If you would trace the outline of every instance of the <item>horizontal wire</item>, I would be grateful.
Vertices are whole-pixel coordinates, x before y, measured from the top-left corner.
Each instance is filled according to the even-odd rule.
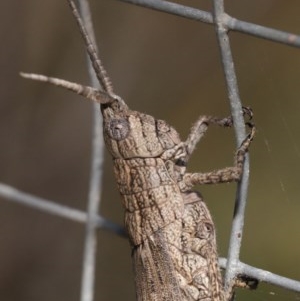
[[[239,275],[245,275],[258,280],[287,289],[292,290],[296,292],[300,292],[300,281],[295,280],[275,274],[265,270],[257,268],[241,262],[237,262],[236,267],[236,274]],[[225,269],[227,264],[227,259],[225,258],[220,258],[219,261],[220,266]]]
[[[267,27],[252,23],[239,20],[228,15],[224,14],[223,16],[224,18],[223,22],[226,26],[230,30],[242,32],[253,36],[262,38],[276,42],[282,43],[291,46],[296,47],[300,47],[300,35],[295,34]],[[210,24],[214,24],[212,13],[175,3],[167,1],[147,0],[117,0],[119,1],[129,3],[136,5],[171,14],[198,21],[204,22]]]
[[[8,200],[37,209],[38,210],[78,222],[83,223],[87,222],[87,214],[80,210],[71,208],[67,206],[61,205],[51,201],[25,193],[10,186],[2,183],[0,183],[0,196]],[[246,275],[268,283],[280,286],[295,291],[300,292],[300,282],[295,280],[280,276],[265,270],[259,269],[243,263],[239,262],[237,269],[238,273]],[[122,237],[127,237],[124,228],[98,215],[95,219],[95,223],[101,228],[108,230]],[[220,266],[225,269],[227,260],[224,258],[220,258]]]
[[[87,219],[87,213],[83,211],[59,204],[55,202],[26,193],[6,184],[0,183],[0,196],[8,200],[37,209],[38,210],[58,216],[62,217],[78,222],[82,223],[86,223]],[[104,229],[111,231],[116,234],[120,236],[127,236],[124,228],[96,214],[94,222],[97,226]]]

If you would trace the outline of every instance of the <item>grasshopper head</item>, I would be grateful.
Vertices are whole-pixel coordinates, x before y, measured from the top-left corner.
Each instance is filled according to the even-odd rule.
[[[157,120],[153,117],[136,111],[129,110],[124,101],[117,96],[112,103],[106,105],[102,105],[103,123],[104,136],[105,142],[111,154],[115,158],[124,158],[122,159],[159,157],[167,150],[172,148],[181,142],[177,131],[162,120]]]

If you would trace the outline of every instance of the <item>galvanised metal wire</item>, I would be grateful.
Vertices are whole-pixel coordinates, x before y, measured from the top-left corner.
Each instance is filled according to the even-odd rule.
[[[120,226],[113,223],[98,214],[100,199],[103,157],[103,142],[99,106],[93,105],[94,117],[90,182],[88,197],[89,201],[87,212],[75,209],[20,191],[13,187],[0,182],[0,195],[8,200],[68,219],[86,224],[81,292],[81,301],[90,301],[94,300],[95,257],[97,245],[96,232],[98,228],[105,229],[121,236],[126,236],[124,229]],[[245,136],[245,127],[243,117],[241,113],[242,109],[228,34],[229,30],[237,31],[291,46],[300,47],[300,36],[236,19],[225,13],[223,0],[213,0],[213,13],[167,1],[149,0],[118,0],[186,18],[211,24],[215,26],[220,51],[231,110],[233,118],[237,146],[241,143]],[[235,206],[228,255],[228,259],[220,258],[220,264],[225,270],[225,286],[237,275],[243,274],[271,284],[295,291],[300,293],[300,282],[274,274],[268,271],[253,267],[241,262],[239,258],[243,229],[249,177],[249,158],[247,157],[245,163],[243,177],[237,189]],[[79,7],[82,18],[91,38],[95,41],[89,6],[87,0],[78,0]],[[94,72],[88,59],[88,66],[91,86],[98,86]]]

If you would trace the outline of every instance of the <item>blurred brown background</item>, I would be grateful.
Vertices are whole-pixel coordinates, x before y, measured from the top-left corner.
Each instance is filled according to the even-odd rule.
[[[1,28],[0,83],[0,135],[1,139],[0,158],[0,181],[27,192],[82,210],[86,208],[89,176],[91,141],[91,104],[72,94],[54,87],[22,79],[18,75],[18,71],[36,72],[84,83],[88,83],[83,44],[66,2],[57,0],[0,1]],[[230,33],[241,96],[244,104],[253,107],[258,132],[251,148],[251,178],[241,258],[244,262],[282,275],[300,280],[300,203],[299,196],[300,148],[299,103],[300,87],[300,50],[238,33]],[[224,116],[230,114],[214,29],[209,25],[110,0],[91,1],[96,33],[102,59],[116,90],[133,108],[166,120],[177,128],[183,138],[187,136],[191,124],[201,114]],[[1,199],[0,204],[0,300],[18,301],[79,300],[84,230],[84,225],[53,216]],[[134,300],[134,295],[129,246],[126,240],[100,230],[97,262],[96,300]],[[226,5],[228,13],[240,19],[300,34],[299,1],[265,0],[227,0]],[[231,165],[235,147],[233,131],[212,127],[191,160],[190,170],[205,171]],[[226,257],[236,184],[201,187],[216,222],[220,255]],[[122,223],[122,212],[111,169],[111,163],[107,155],[101,213],[117,223]],[[238,300],[298,300],[297,294],[262,284],[256,292],[240,292]],[[211,1],[185,1],[177,2],[207,10],[211,10]]]

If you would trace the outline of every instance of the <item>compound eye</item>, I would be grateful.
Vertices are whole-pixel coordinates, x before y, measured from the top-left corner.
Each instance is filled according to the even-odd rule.
[[[206,239],[206,240],[210,239],[214,237],[214,227],[212,223],[207,221],[203,221],[199,223],[197,227],[197,237],[199,237],[201,239]]]
[[[127,119],[123,118],[119,118],[121,119],[113,119],[109,122],[107,130],[110,137],[111,138],[118,141],[125,139],[129,134],[130,130],[129,124]]]

